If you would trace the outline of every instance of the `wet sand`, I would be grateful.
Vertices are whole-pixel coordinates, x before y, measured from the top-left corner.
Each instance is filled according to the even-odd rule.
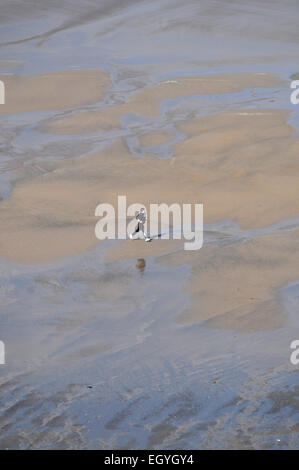
[[[5,83],[5,89],[6,99],[5,104],[0,107],[0,114],[11,114],[29,112],[41,110],[55,110],[71,108],[81,105],[100,101],[103,97],[104,93],[111,85],[111,81],[108,74],[103,71],[91,70],[78,70],[74,71],[66,71],[40,75],[41,76],[23,77],[16,75],[0,75],[0,79]]]
[[[171,132],[161,131],[154,131],[140,136],[139,140],[141,145],[144,147],[150,147],[160,145],[167,143],[169,143],[172,139],[173,141],[173,134],[169,133]]]
[[[275,76],[268,74],[247,74],[227,75],[217,74],[213,75],[205,75],[201,77],[175,77],[170,80],[161,81],[154,87],[142,90],[131,97],[127,103],[103,109],[104,110],[77,114],[43,125],[41,130],[45,132],[51,132],[65,134],[77,134],[92,133],[100,129],[111,129],[121,127],[121,116],[128,114],[136,114],[147,117],[157,116],[162,101],[174,99],[180,97],[185,97],[203,94],[234,93],[248,88],[263,87],[273,87],[282,83],[282,80]]]
[[[1,75],[6,87],[6,104],[0,106],[1,143],[0,184],[0,338],[6,345],[6,366],[0,365],[0,449],[298,449],[298,367],[290,363],[290,343],[299,336],[298,311],[299,286],[298,257],[299,209],[298,176],[298,111],[290,102],[289,78],[297,75],[298,12],[294,1],[272,2],[270,13],[267,1],[231,3],[225,0],[194,2],[153,2],[118,1],[88,2],[88,8],[76,0],[62,2],[4,1],[0,23]],[[127,205],[138,201],[147,207],[151,202],[204,203],[204,245],[199,251],[183,251],[184,240],[163,240],[154,234],[152,242],[124,240],[99,241],[95,236],[95,207],[102,202],[116,204],[118,195],[127,195]]]
[[[283,306],[277,296],[278,289],[283,285],[288,285],[298,278],[298,263],[295,255],[299,235],[292,233],[285,234],[265,235],[253,240],[247,240],[237,243],[228,243],[218,246],[210,245],[196,253],[188,254],[184,252],[166,255],[160,258],[160,262],[169,264],[173,266],[187,263],[192,266],[192,275],[186,286],[187,292],[191,293],[192,304],[176,318],[181,324],[192,324],[200,322],[204,325],[213,328],[224,328],[247,332],[269,330],[281,328],[288,320]],[[215,289],[215,279],[217,279],[217,289]]]

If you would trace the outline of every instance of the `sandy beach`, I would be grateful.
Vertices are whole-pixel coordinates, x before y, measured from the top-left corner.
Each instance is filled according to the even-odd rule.
[[[265,1],[232,3],[224,0],[189,2],[186,9],[178,2],[101,2],[69,0],[61,3],[5,1],[0,26],[0,79],[5,85],[5,104],[0,105],[1,140],[0,145],[0,338],[6,345],[6,364],[0,366],[0,449],[298,449],[298,366],[290,363],[290,343],[299,337],[298,303],[299,291],[298,235],[299,231],[299,119],[298,108],[290,103],[290,77],[297,73],[295,60],[298,46],[298,12],[294,1],[274,2],[270,14]],[[95,235],[97,204],[109,203],[116,207],[118,195],[126,195],[128,205],[139,201],[149,210],[150,203],[204,204],[204,244],[200,250],[184,251],[184,240],[163,240],[154,234],[150,244],[140,240],[98,240]]]

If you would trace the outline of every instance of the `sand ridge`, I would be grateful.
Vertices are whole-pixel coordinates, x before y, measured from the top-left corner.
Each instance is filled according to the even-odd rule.
[[[0,106],[0,115],[45,110],[58,110],[71,108],[101,100],[105,92],[112,86],[111,81],[108,73],[102,70],[68,70],[64,71],[48,73],[44,74],[26,77],[14,74],[10,75],[5,75],[0,73],[0,79],[5,83],[5,104]]]

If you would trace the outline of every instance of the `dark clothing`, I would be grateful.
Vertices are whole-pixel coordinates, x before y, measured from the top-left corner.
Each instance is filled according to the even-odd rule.
[[[144,223],[140,222],[138,222],[138,223],[133,234],[131,235],[133,235],[139,232],[140,231],[142,231],[144,235]]]

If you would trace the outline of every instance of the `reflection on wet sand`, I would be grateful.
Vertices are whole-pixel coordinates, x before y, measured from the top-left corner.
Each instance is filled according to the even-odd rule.
[[[145,271],[146,263],[145,259],[141,258],[140,257],[137,261],[136,266],[138,270],[139,270],[141,275],[143,275]]]

